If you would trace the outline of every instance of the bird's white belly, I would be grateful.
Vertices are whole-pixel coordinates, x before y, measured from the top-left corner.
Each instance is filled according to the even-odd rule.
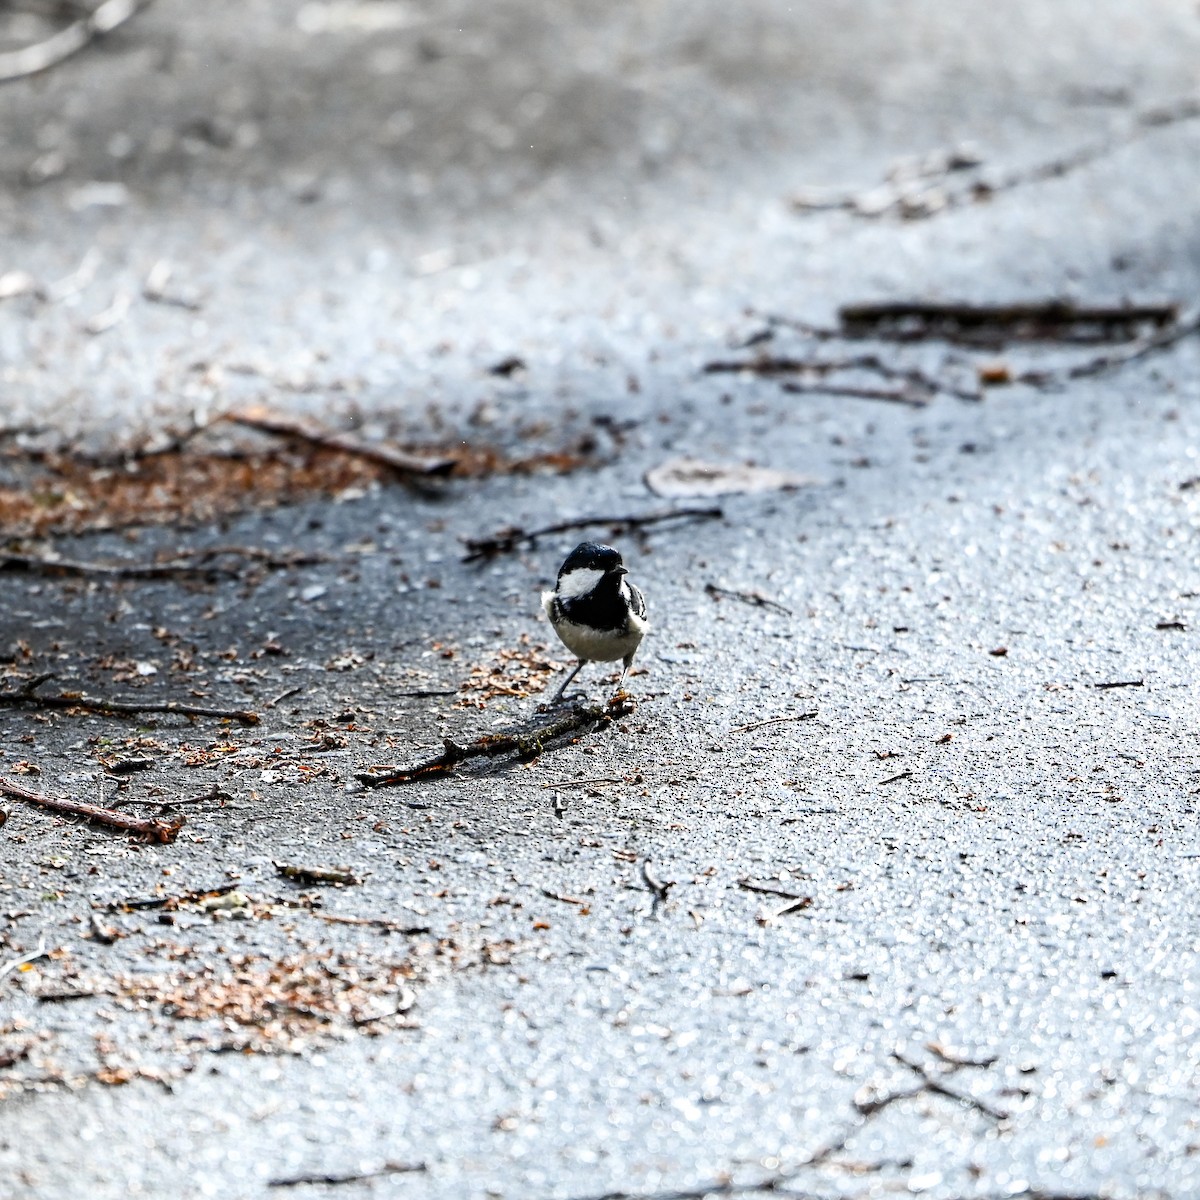
[[[635,618],[631,618],[629,631],[602,631],[577,624],[567,619],[562,619],[555,623],[556,632],[569,650],[579,658],[586,661],[616,661],[634,653],[642,640],[645,623]]]

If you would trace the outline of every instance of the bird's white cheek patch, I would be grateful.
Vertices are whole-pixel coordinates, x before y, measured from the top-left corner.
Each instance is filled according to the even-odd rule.
[[[591,568],[577,568],[561,576],[557,583],[557,593],[560,599],[568,600],[579,597],[591,592],[604,575],[603,571]]]

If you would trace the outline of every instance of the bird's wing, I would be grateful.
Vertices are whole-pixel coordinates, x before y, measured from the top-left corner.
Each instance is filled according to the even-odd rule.
[[[630,582],[626,581],[626,586],[629,592],[630,606],[632,613],[640,619],[645,620],[646,616],[646,607],[643,595],[638,587]]]

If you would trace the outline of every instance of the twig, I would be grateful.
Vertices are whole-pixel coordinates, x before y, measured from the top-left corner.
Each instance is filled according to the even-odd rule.
[[[928,1091],[971,1107],[996,1121],[1006,1120],[1009,1114],[966,1092],[960,1092],[950,1087],[931,1074],[928,1068],[896,1051],[893,1056],[897,1061],[917,1074],[922,1081],[921,1090]]]
[[[148,713],[171,713],[188,716],[198,716],[233,719],[248,725],[258,724],[260,718],[254,711],[191,705],[177,701],[154,702],[150,701],[125,701],[85,696],[81,693],[65,692],[56,696],[43,696],[34,694],[37,687],[51,678],[53,674],[45,674],[29,681],[16,691],[0,692],[0,705],[21,706],[65,710],[82,709],[110,715],[134,715]]]
[[[542,784],[543,789],[562,789],[603,784],[620,784],[626,781],[615,777],[595,777],[585,779],[552,781]]]
[[[738,879],[738,885],[741,889],[755,893],[778,896],[793,902],[804,900],[809,898],[773,885],[759,883],[748,878]]]
[[[303,685],[297,685],[284,691],[265,703],[264,707],[270,709],[275,708],[278,704],[303,690]]]
[[[182,904],[198,902],[202,900],[227,894],[239,889],[241,883],[229,882],[205,889],[200,889],[181,894],[144,897],[128,897],[107,903],[104,908],[110,912],[150,910],[160,908],[176,909]]]
[[[986,1069],[994,1065],[998,1060],[998,1056],[994,1055],[983,1058],[970,1058],[948,1049],[937,1042],[927,1042],[924,1047],[947,1065],[957,1068],[969,1067],[973,1068]]]
[[[1027,168],[1019,168],[993,178],[972,170],[967,180],[953,187],[944,185],[950,172],[961,172],[980,166],[978,156],[940,155],[938,169],[920,171],[921,178],[893,179],[880,186],[856,192],[831,192],[803,193],[794,197],[793,205],[798,211],[845,210],[859,217],[878,218],[895,213],[909,219],[922,219],[969,204],[987,200],[1000,193],[1026,185],[1060,178],[1110,155],[1159,128],[1200,118],[1200,97],[1186,96],[1171,104],[1137,112],[1129,126],[1107,138],[1087,143]]]
[[[387,932],[395,932],[409,936],[427,935],[433,931],[430,926],[407,926],[391,919],[379,918],[362,918],[321,913],[313,913],[318,919],[331,923],[372,927],[382,929]]]
[[[749,372],[770,376],[793,374],[823,377],[831,374],[858,371],[876,374],[886,379],[900,381],[917,390],[913,399],[924,393],[923,404],[936,393],[943,392],[968,400],[979,400],[978,392],[957,388],[917,368],[898,366],[873,353],[833,359],[812,359],[762,355],[746,360],[716,360],[705,365],[705,373]],[[798,322],[792,322],[792,327],[797,328],[807,336],[824,340],[853,336],[844,331],[823,330]],[[831,388],[813,384],[810,390],[814,392],[830,392]],[[785,323],[785,319],[778,318],[779,323]]]
[[[185,822],[183,816],[167,820],[156,818],[138,818],[112,809],[72,800],[53,797],[31,791],[0,776],[0,793],[38,805],[58,813],[81,816],[98,824],[144,836],[150,840],[166,844],[174,841]]]
[[[916,392],[910,389],[894,390],[822,383],[806,384],[789,381],[781,385],[783,391],[793,394],[807,394],[824,395],[873,400],[899,404],[914,408],[925,408],[932,398],[930,394]]]
[[[546,888],[540,890],[545,897],[556,901],[583,908],[589,906],[589,901],[581,898],[558,893]]]
[[[10,960],[0,966],[0,979],[23,966],[48,956],[45,940],[41,939],[37,950]]]
[[[1093,684],[1094,689],[1103,690],[1130,687],[1145,687],[1144,679],[1138,679],[1136,680],[1130,680],[1106,682],[1101,682]]]
[[[169,808],[202,803],[219,800],[233,800],[232,796],[215,784],[206,792],[189,798],[177,799],[141,798],[124,798],[112,801],[111,806],[115,808],[130,805],[159,806],[160,814]]]
[[[1183,340],[1200,332],[1200,310],[1162,329],[1135,342],[1131,345],[1110,353],[1102,354],[1062,370],[1044,369],[1029,370],[1013,376],[1013,382],[1042,387],[1072,380],[1103,375],[1149,355],[1171,347]]]
[[[711,583],[707,583],[704,589],[705,593],[716,599],[723,597],[737,600],[748,605],[773,609],[789,616],[793,615],[792,610],[781,603],[770,599],[756,592],[745,592],[727,588]]]
[[[875,786],[882,786],[913,777],[913,770],[907,770],[879,781]]]
[[[151,0],[106,0],[98,8],[68,25],[50,37],[20,50],[0,54],[0,82],[7,82],[36,75],[66,60],[129,20],[149,4]]]
[[[462,539],[468,551],[461,561],[468,562],[513,552],[521,546],[533,546],[542,537],[598,525],[612,527],[616,530],[626,531],[675,520],[694,520],[719,519],[723,517],[723,509],[718,506],[680,508],[643,514],[610,517],[598,516],[583,517],[563,521],[532,530],[512,526],[501,529],[490,536],[476,538],[466,537]]]
[[[271,1188],[280,1188],[311,1185],[321,1185],[332,1186],[374,1179],[396,1174],[425,1172],[428,1168],[424,1162],[412,1163],[401,1163],[389,1162],[373,1170],[340,1174],[326,1173],[316,1173],[270,1179],[267,1186]]]
[[[729,733],[733,734],[744,732],[775,724],[792,722],[816,718],[820,714],[816,709],[797,714],[770,718],[753,722],[732,728]]]
[[[403,475],[442,476],[449,474],[458,463],[457,458],[425,456],[409,453],[388,443],[367,441],[354,434],[330,429],[317,421],[278,412],[261,405],[256,405],[228,413],[227,418],[235,423],[280,436],[298,438],[316,445],[377,462]]]
[[[1136,338],[1138,330],[1146,325],[1173,327],[1178,315],[1178,306],[1172,303],[1132,305],[1081,305],[1058,299],[1020,303],[994,304],[946,303],[920,300],[856,303],[839,308],[840,329],[844,337],[907,341],[932,340],[994,346],[1008,340],[1063,342],[1109,342]]]
[[[454,770],[459,763],[474,757],[496,757],[512,753],[524,760],[536,759],[543,751],[546,744],[565,735],[595,725],[602,727],[631,713],[634,708],[632,703],[615,697],[605,705],[579,706],[552,722],[534,728],[527,733],[517,732],[485,735],[466,745],[461,745],[448,738],[444,739],[443,753],[407,769],[381,774],[367,772],[355,774],[355,779],[369,787],[389,786],[445,776]]]
[[[43,557],[12,552],[0,552],[0,570],[22,571],[46,575],[97,576],[116,578],[156,578],[176,576],[181,574],[236,575],[232,569],[177,560],[160,563],[107,563]]]
[[[349,886],[361,884],[363,879],[346,868],[336,867],[311,867],[287,864],[275,860],[274,865],[279,874],[300,885],[322,885]]]
[[[642,860],[641,869],[642,878],[647,887],[654,895],[657,901],[666,901],[671,888],[676,886],[676,881],[662,881],[654,874],[649,858]]]

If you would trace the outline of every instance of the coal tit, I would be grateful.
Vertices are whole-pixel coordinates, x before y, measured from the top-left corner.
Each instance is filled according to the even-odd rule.
[[[571,552],[560,567],[555,588],[542,595],[543,607],[560,639],[579,661],[566,678],[551,702],[556,703],[562,699],[568,685],[587,662],[623,660],[623,667],[618,692],[648,626],[644,599],[640,590],[626,579],[627,571],[618,552],[610,546],[585,541]]]

